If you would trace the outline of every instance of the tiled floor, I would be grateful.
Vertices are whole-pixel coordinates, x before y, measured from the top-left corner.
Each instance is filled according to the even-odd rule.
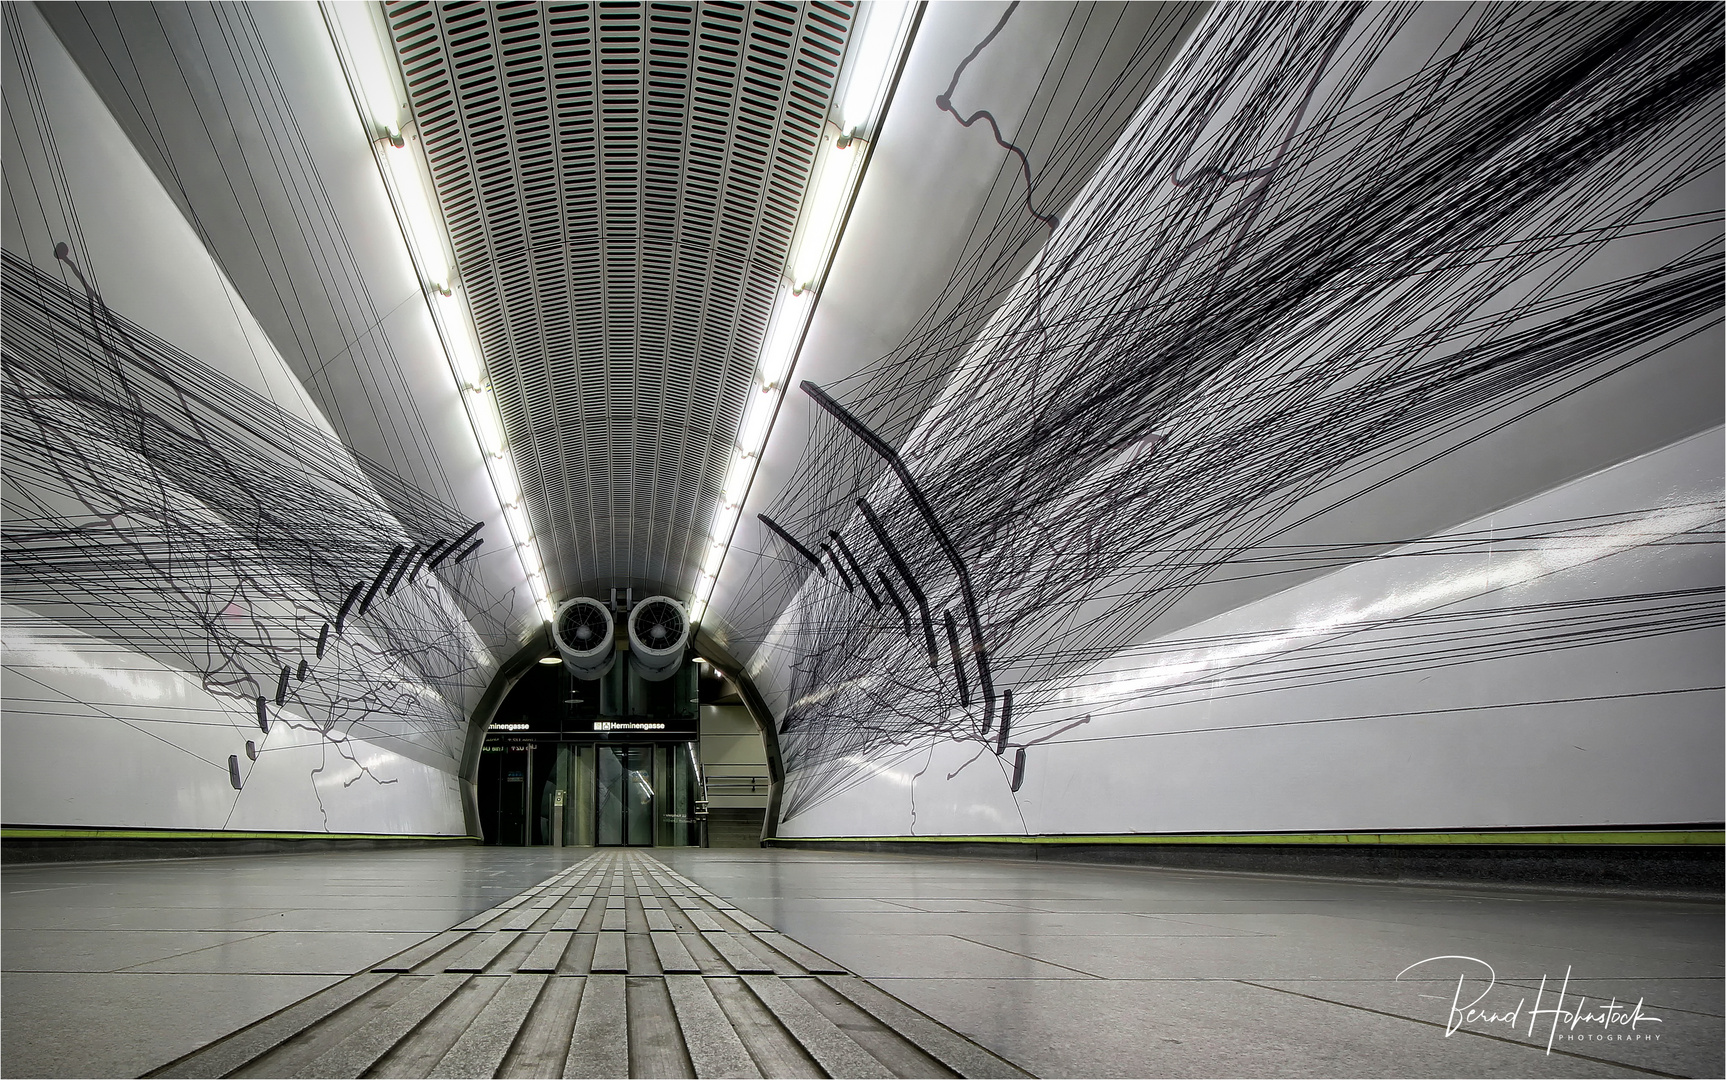
[[[692,881],[1035,1074],[1047,1076],[1718,1076],[1722,1074],[1722,908],[1718,902],[1330,881],[1173,871],[814,852],[657,849],[651,855]],[[533,888],[593,851],[465,849],[304,855],[8,868],[4,874],[4,966],[0,1070],[6,1075],[138,1076]],[[1446,1023],[1462,977],[1462,1005],[1482,991],[1488,964],[1498,982],[1476,1005],[1500,1018],[1475,1017],[1447,1036]],[[1643,1004],[1635,1028],[1610,1002]]]
[[[167,1077],[426,1077],[1023,1077],[1022,1071],[896,1001],[672,870],[643,850],[598,852],[492,908],[151,1074]]]
[[[0,910],[0,1071],[9,1076],[136,1076],[323,988],[528,887],[587,853],[533,849],[462,848],[7,867],[0,877],[4,906]]]
[[[1361,883],[1219,873],[780,850],[656,852],[669,865],[905,1001],[1039,1076],[1722,1076],[1722,906],[1717,902],[1612,897],[1570,892]],[[1463,976],[1462,1006],[1484,990],[1488,964],[1498,982],[1475,1007],[1502,1017],[1445,1029]],[[1614,1001],[1644,1006],[1637,1024],[1593,1021]],[[1584,1013],[1576,1025],[1547,1011],[1529,1020],[1534,1008]],[[1556,991],[1569,971],[1571,983],[1560,1007]]]

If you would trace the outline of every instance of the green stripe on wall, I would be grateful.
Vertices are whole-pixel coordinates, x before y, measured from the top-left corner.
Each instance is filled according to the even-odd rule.
[[[1605,831],[1446,832],[1239,834],[1179,834],[980,836],[779,837],[785,841],[848,843],[886,842],[903,843],[983,843],[1051,845],[1187,844],[1214,845],[1559,845],[1721,846],[1726,843],[1726,830],[1679,830],[1673,831],[1611,830]]]
[[[270,839],[275,840],[380,840],[465,841],[473,838],[462,835],[316,833],[308,832],[266,832],[78,828],[58,828],[17,826],[0,828],[0,839],[197,840],[211,839],[220,840]]]

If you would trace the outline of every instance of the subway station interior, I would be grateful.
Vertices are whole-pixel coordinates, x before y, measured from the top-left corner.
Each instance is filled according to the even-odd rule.
[[[1068,0],[24,2],[4,3],[0,308],[0,1075],[11,1077],[1717,1077],[1726,1072],[1722,852],[1726,839],[1723,9],[1719,3]]]

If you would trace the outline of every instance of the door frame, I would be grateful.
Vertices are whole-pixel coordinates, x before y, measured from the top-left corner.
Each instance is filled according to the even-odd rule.
[[[657,818],[655,814],[657,791],[650,780],[648,790],[647,836],[645,841],[637,841],[630,834],[629,792],[632,787],[628,763],[630,751],[642,751],[645,755],[650,776],[654,767],[653,743],[599,742],[595,744],[594,821],[594,834],[596,847],[656,847]],[[603,834],[603,789],[598,779],[601,768],[600,756],[606,750],[623,750],[624,793],[621,807],[622,819],[620,832],[623,838],[622,844],[605,844],[600,839]]]

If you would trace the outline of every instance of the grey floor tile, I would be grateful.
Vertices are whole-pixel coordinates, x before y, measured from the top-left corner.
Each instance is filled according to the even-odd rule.
[[[80,1077],[138,1076],[293,1003],[337,981],[337,976],[155,975],[120,973],[67,974],[8,972],[0,983],[0,1012],[4,1025],[4,1070],[8,1076]]]
[[[130,971],[147,972],[281,974],[349,974],[383,960],[425,939],[426,933],[336,932],[280,932],[263,933],[129,968]]]
[[[1720,1013],[1721,908],[1718,904],[1567,892],[1408,884],[815,852],[656,852],[673,869],[1034,1072],[1045,1075],[1632,1075],[1645,1069],[1717,1076],[1718,1059],[1696,1055],[1694,1045],[1718,1048],[1726,1031]],[[1607,1054],[1580,1041],[1561,1052],[1461,1031],[1450,1036],[1412,1005],[1397,1005],[1396,971],[1418,959],[1473,949],[1492,953],[1508,983],[1586,960],[1596,993],[1629,995],[1638,985],[1663,994],[1687,1035],[1637,1061],[1634,1043]],[[1268,971],[1278,976],[1262,987],[1235,980],[1262,979]]]
[[[121,908],[82,904],[62,905],[47,902],[23,903],[8,893],[5,898],[7,930],[123,930],[130,931],[229,930],[233,931],[255,929],[251,924],[255,920],[284,918],[283,909],[273,906],[242,907],[148,906]]]
[[[1562,1076],[1626,1076],[1646,1074],[1572,1056],[1543,1054],[1539,1049],[1460,1034],[1447,1040],[1442,1028],[1224,981],[1210,982],[895,980],[882,981],[883,988],[1034,1073],[1046,1077],[1268,1076],[1529,1077]]]
[[[1091,971],[948,935],[806,935],[793,932],[792,936],[799,937],[854,972],[866,978],[929,977],[934,978],[965,978],[1085,979],[1098,977]]]
[[[643,959],[647,976],[602,976],[598,996],[582,1001],[580,981],[555,976],[548,984],[564,1012],[526,1032],[518,1063],[532,1071],[614,1068],[616,1062],[564,1060],[581,1008],[595,1021],[634,1002],[670,1013],[688,1006],[712,1026],[718,1011],[770,1045],[776,1023],[739,978],[707,978],[711,999],[659,1000],[651,911],[679,926],[771,926],[1011,1061],[1042,1075],[1535,1075],[1721,1074],[1722,1006],[1720,904],[1471,887],[1335,881],[1129,868],[767,850],[653,851],[674,873],[628,864],[609,853],[571,876],[563,872],[590,852],[476,848],[427,852],[372,852],[14,868],[4,879],[4,1033],[7,1073],[136,1075],[486,910],[535,912],[569,931],[556,908],[568,894],[577,918],[596,897],[595,926],[612,896],[633,916],[638,958],[621,935],[573,934],[557,968],[566,975],[598,967],[621,973]],[[1451,953],[1492,957],[1504,992],[1530,996],[1540,976],[1573,968],[1572,993],[1644,1002],[1662,1023],[1655,1043],[1574,1041],[1550,1055],[1530,1038],[1464,1030],[1444,1036],[1445,981],[1394,978],[1413,960]],[[526,988],[490,1009],[481,1062],[499,1054]],[[693,953],[672,966],[722,969],[713,934],[676,939]],[[537,932],[497,962],[549,967],[531,948],[554,938]],[[774,1052],[780,1069],[813,1068],[789,1042]],[[131,974],[47,974],[45,970],[143,965]],[[276,970],[320,971],[321,975],[256,975]],[[788,998],[777,1004],[810,1019]]]
[[[370,932],[403,932],[438,933],[469,915],[465,908],[452,905],[425,908],[380,906],[375,908],[348,909],[336,914],[322,908],[299,909],[244,919],[236,924],[236,928],[276,931],[317,930],[336,930]]]
[[[0,938],[0,954],[6,971],[106,972],[123,970],[169,958],[174,958],[259,936],[257,931],[210,931],[194,930],[109,932],[81,930],[48,930],[14,931],[8,928]]]
[[[1609,1008],[1615,992],[1598,983],[1599,991],[1582,990],[1574,981],[1566,988],[1561,975],[1543,989],[1500,983],[1489,986],[1474,973],[1459,986],[1454,976],[1443,980],[1264,983],[1287,993],[1403,1016],[1455,1031],[1452,1040],[1472,1031],[1563,1054],[1581,1055],[1638,1069],[1690,1076],[1723,1076],[1720,1016],[1678,1011],[1650,1001],[1636,1014]],[[1635,1010],[1637,996],[1617,1002]]]
[[[1628,1001],[1645,1000],[1651,1008],[1690,1012],[1718,1018],[1726,1014],[1726,982],[1719,978],[1611,979],[1572,978],[1569,989],[1594,999]],[[1515,985],[1527,990],[1537,989],[1539,980],[1501,980],[1504,985]]]

